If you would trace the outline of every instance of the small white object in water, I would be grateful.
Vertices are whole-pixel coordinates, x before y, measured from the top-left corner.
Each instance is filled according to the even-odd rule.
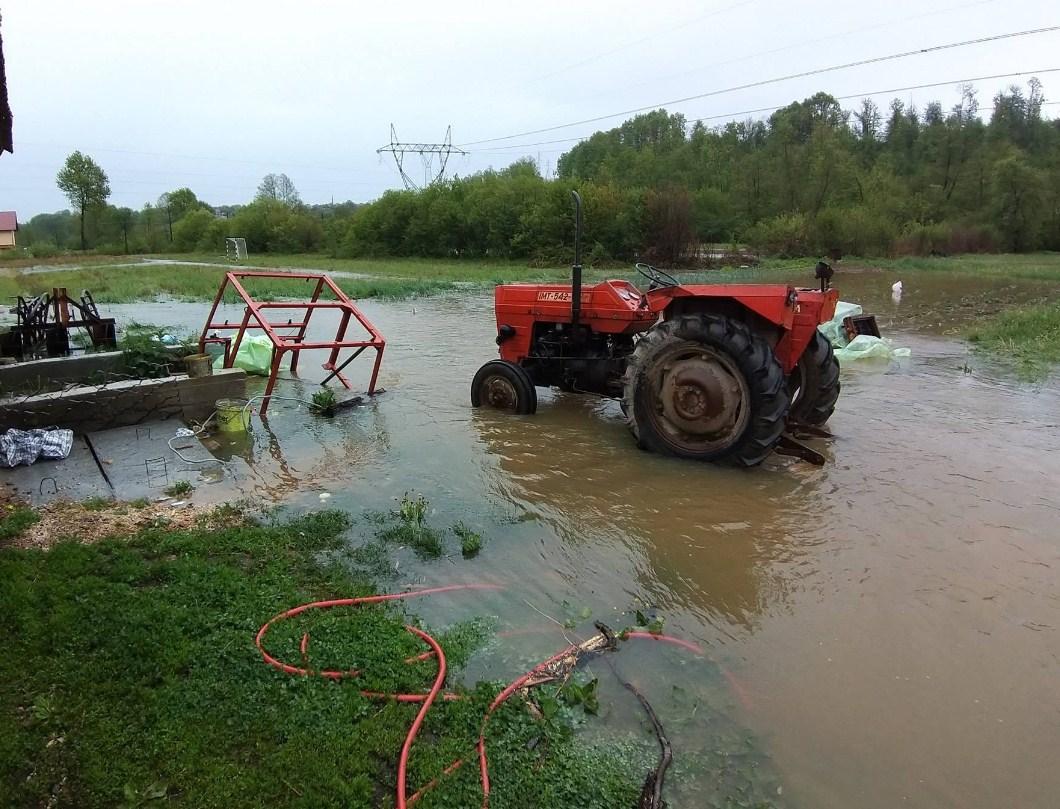
[[[326,492],[322,492],[324,493],[320,493],[319,498],[321,501],[325,501],[331,498],[331,494]]]
[[[892,285],[892,301],[897,304],[901,299],[903,291],[903,284],[901,280],[899,280]]]

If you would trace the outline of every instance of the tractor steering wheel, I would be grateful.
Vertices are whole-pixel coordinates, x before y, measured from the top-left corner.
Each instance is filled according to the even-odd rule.
[[[680,282],[673,276],[649,264],[643,263],[637,263],[635,266],[636,271],[650,281],[649,289],[653,289],[661,287],[679,286]]]

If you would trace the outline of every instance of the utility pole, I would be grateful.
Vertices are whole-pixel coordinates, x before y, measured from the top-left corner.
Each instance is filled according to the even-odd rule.
[[[378,155],[387,152],[392,154],[406,189],[417,190],[437,182],[442,179],[449,158],[451,154],[467,155],[465,151],[452,144],[451,125],[447,129],[444,141],[440,143],[404,143],[399,141],[396,135],[395,126],[390,124],[390,142],[376,150]],[[404,164],[405,157],[410,154],[416,154],[420,156],[423,167],[424,178],[422,187],[409,175]]]

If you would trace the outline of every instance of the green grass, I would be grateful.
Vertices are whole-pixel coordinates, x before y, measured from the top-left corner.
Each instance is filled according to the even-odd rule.
[[[1060,253],[1034,253],[1030,254],[972,254],[948,257],[905,257],[889,259],[859,258],[845,258],[844,263],[849,266],[877,267],[889,270],[908,270],[915,271],[965,273],[983,277],[1006,279],[1060,281]]]
[[[10,539],[18,535],[40,520],[39,514],[33,509],[23,506],[10,504],[0,508],[0,541]]]
[[[358,683],[287,676],[265,665],[252,644],[257,627],[276,612],[312,599],[369,594],[376,588],[343,564],[345,516],[325,511],[279,525],[243,525],[212,531],[152,531],[90,545],[64,541],[48,551],[0,549],[0,634],[5,640],[0,677],[0,804],[12,807],[62,806],[315,807],[392,807],[397,753],[418,707],[364,698],[359,689],[421,691],[436,671],[430,659],[409,666],[400,661],[423,650],[403,626],[417,620],[387,606],[306,614],[277,625],[267,641],[273,654],[298,663],[301,634],[309,631],[311,665],[362,668]],[[517,698],[500,707],[490,725],[491,807],[633,807],[652,747],[589,746],[572,732],[578,713],[536,719]],[[466,699],[435,704],[410,758],[409,783],[417,787],[436,777],[451,760],[472,755],[483,712],[500,687],[484,682],[466,692]],[[481,800],[474,761],[425,794],[418,807],[478,806]],[[452,669],[460,669],[491,633],[488,624],[472,620],[437,632]]]
[[[102,511],[107,509],[114,505],[114,501],[110,498],[99,496],[93,496],[81,501],[82,507],[88,511]]]
[[[262,254],[252,256],[246,260],[245,265],[282,269],[301,269],[362,274],[378,279],[416,280],[438,282],[458,282],[478,284],[490,284],[507,281],[542,280],[569,278],[570,267],[531,267],[524,261],[497,261],[470,259],[385,258],[379,259],[351,259],[335,258],[318,254]],[[218,262],[217,256],[190,254],[175,254],[166,257],[175,260]]]
[[[414,259],[337,259],[315,254],[271,255],[252,256],[246,265],[354,274],[359,277],[335,277],[337,284],[355,298],[404,299],[469,288],[488,288],[500,282],[563,282],[569,279],[568,267],[531,267],[521,262]],[[177,264],[126,266],[98,264],[40,274],[0,272],[0,300],[13,298],[17,294],[34,295],[54,286],[91,290],[100,303],[127,303],[162,296],[185,300],[212,301],[226,267],[239,268],[212,255],[170,255],[172,261],[205,261],[221,263],[224,267],[200,267]],[[940,258],[844,259],[845,267],[874,267],[899,270],[968,273],[986,277],[1035,280],[1060,280],[1060,254],[1041,253],[1020,255],[972,255]],[[788,272],[812,270],[814,258],[796,259],[768,259],[753,269],[728,268],[679,274],[688,281],[741,280],[766,280],[771,271]],[[266,278],[247,282],[252,292],[263,299],[298,298],[308,295],[307,281]],[[615,276],[640,281],[632,266],[618,265],[608,268],[592,268],[585,272],[588,283]]]
[[[57,286],[74,290],[89,289],[98,303],[126,303],[163,297],[192,301],[212,301],[222,280],[224,268],[194,267],[175,265],[145,265],[129,267],[88,267],[33,274],[19,273],[0,275],[0,301],[13,299],[16,295],[33,296]],[[422,296],[455,289],[457,285],[450,281],[430,278],[381,278],[367,279],[337,278],[336,282],[349,295],[355,298],[375,298],[398,299]],[[250,291],[264,301],[286,298],[308,298],[312,291],[308,282],[300,279],[254,279],[246,282]]]
[[[1037,380],[1045,377],[1053,366],[1060,362],[1060,303],[1035,305],[1005,311],[970,330],[967,337],[976,347],[1000,357],[1011,359],[1015,364],[1020,375],[1028,379]]]

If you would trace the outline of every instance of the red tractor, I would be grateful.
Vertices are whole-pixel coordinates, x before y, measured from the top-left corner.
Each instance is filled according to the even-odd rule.
[[[537,386],[619,399],[634,437],[642,448],[685,458],[750,466],[760,463],[781,444],[791,453],[822,462],[820,456],[784,434],[790,424],[814,433],[832,414],[840,391],[839,367],[829,342],[816,328],[833,317],[839,293],[828,287],[831,269],[819,263],[820,289],[800,289],[784,284],[684,285],[668,273],[643,263],[635,267],[649,282],[645,292],[626,280],[609,280],[583,289],[580,259],[581,199],[572,191],[575,204],[575,257],[571,284],[510,284],[495,287],[495,306],[500,359],[485,363],[473,378],[471,396],[473,407],[486,406],[525,415],[537,411]]]

